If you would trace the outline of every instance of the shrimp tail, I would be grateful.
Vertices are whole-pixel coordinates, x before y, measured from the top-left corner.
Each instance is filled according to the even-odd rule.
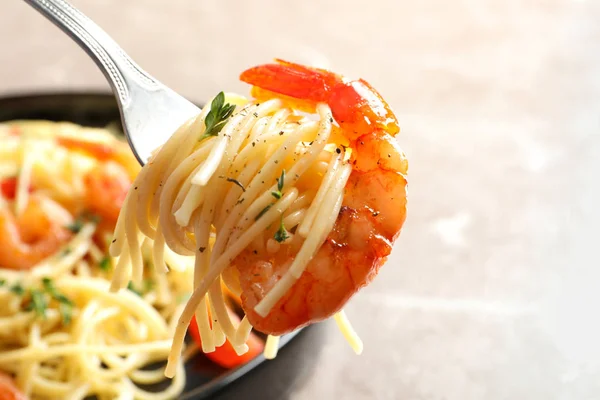
[[[242,81],[264,90],[277,94],[313,103],[328,103],[335,119],[352,139],[377,129],[382,130],[391,135],[396,135],[400,130],[397,119],[390,107],[376,90],[369,83],[362,79],[356,80],[350,80],[332,72],[322,69],[309,67],[294,63],[277,59],[277,63],[265,64],[248,69],[239,76]]]
[[[277,59],[275,64],[265,64],[251,68],[243,72],[240,76],[240,80],[250,84],[272,92],[302,100],[306,100],[314,102],[328,102],[332,89],[343,80],[341,77],[328,71],[304,66],[294,63]]]

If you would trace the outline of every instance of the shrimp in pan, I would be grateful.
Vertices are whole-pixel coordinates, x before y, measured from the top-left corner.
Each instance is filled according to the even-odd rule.
[[[331,72],[279,60],[274,64],[261,65],[247,70],[241,74],[241,80],[254,86],[252,93],[258,99],[282,98],[292,107],[313,111],[319,103],[327,103],[335,120],[334,133],[341,136],[351,154],[348,161],[351,171],[344,189],[342,202],[332,228],[300,276],[274,305],[260,315],[260,304],[298,256],[301,246],[305,240],[302,222],[297,226],[293,238],[270,250],[254,243],[237,256],[226,276],[237,275],[243,307],[251,324],[258,330],[273,335],[280,335],[329,317],[339,311],[351,296],[373,279],[388,257],[404,223],[406,211],[407,159],[394,138],[399,131],[397,120],[390,108],[380,95],[364,80],[352,81]]]
[[[15,215],[9,208],[4,206],[0,207],[0,249],[0,267],[18,270],[28,270],[36,264],[55,252],[73,235],[65,226],[73,221],[71,215],[57,203],[42,195],[32,195],[26,207],[20,215]]]

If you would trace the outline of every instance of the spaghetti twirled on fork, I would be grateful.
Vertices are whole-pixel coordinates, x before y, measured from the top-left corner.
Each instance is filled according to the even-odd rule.
[[[152,240],[156,273],[164,273],[164,248],[186,256],[195,256],[194,291],[178,321],[166,374],[173,377],[188,325],[195,316],[204,352],[210,352],[228,339],[238,354],[247,351],[245,341],[253,327],[270,335],[266,351],[272,355],[278,336],[333,315],[355,350],[360,353],[362,345],[341,310],[350,297],[373,278],[389,254],[405,220],[407,161],[393,137],[399,130],[395,116],[380,95],[364,80],[352,81],[330,72],[282,61],[245,70],[240,79],[253,85],[253,100],[220,94],[196,117],[183,126],[155,153],[134,182],[118,221],[110,251],[119,261],[112,284],[113,291],[123,287],[130,279],[141,282],[143,258],[139,249],[143,240]],[[222,284],[241,298],[245,316],[239,324],[230,319],[224,300]]]

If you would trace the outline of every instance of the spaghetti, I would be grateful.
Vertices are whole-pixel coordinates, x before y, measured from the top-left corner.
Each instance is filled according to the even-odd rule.
[[[381,98],[364,81],[350,82],[332,73],[284,62],[246,71],[241,78],[257,86],[253,91],[257,98],[250,100],[221,93],[196,117],[186,123],[153,155],[136,180],[125,201],[110,250],[112,256],[119,258],[111,288],[117,290],[130,280],[140,283],[143,258],[139,246],[141,239],[154,242],[153,262],[157,275],[164,272],[163,252],[166,247],[181,255],[195,257],[194,290],[177,323],[165,373],[169,378],[175,375],[189,322],[195,317],[204,352],[210,352],[228,340],[239,355],[247,351],[246,340],[253,326],[270,335],[265,350],[267,359],[276,356],[277,336],[335,314],[338,325],[357,353],[362,352],[362,344],[341,309],[350,296],[372,278],[389,253],[404,221],[406,159],[389,134],[396,134],[395,118]],[[241,298],[246,315],[238,324],[229,318],[221,283]]]
[[[18,387],[28,399],[47,398],[81,399],[91,396],[101,399],[125,398],[148,399],[173,399],[181,393],[185,384],[182,362],[191,356],[195,347],[188,347],[183,358],[175,367],[180,373],[162,390],[150,392],[142,387],[164,381],[164,364],[171,347],[171,339],[186,296],[191,292],[192,261],[168,252],[163,255],[172,269],[168,275],[154,273],[154,268],[143,266],[141,283],[115,294],[108,291],[116,260],[108,256],[107,251],[120,204],[118,200],[140,169],[126,144],[106,129],[85,128],[72,124],[41,121],[14,121],[0,126],[0,304],[0,370],[13,376]],[[151,251],[151,243],[140,243],[141,251],[148,256]]]

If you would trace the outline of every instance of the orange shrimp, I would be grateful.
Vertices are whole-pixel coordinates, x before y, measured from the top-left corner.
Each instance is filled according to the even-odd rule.
[[[32,194],[26,207],[21,215],[16,216],[6,207],[0,207],[0,250],[0,267],[19,270],[27,270],[58,250],[73,234],[65,227],[73,221],[71,215],[59,205],[49,198]],[[51,219],[48,213],[49,206],[53,210]]]
[[[277,59],[275,64],[267,64],[251,68],[243,72],[240,76],[241,80],[263,90],[253,90],[253,95],[261,97],[271,95],[265,90],[296,99],[314,105],[320,102],[326,103],[330,106],[334,118],[343,129],[346,136],[350,139],[355,139],[359,136],[377,130],[382,130],[392,135],[398,134],[399,130],[398,121],[388,104],[384,101],[382,97],[370,84],[363,80],[351,80],[326,70],[308,67],[298,64]]]
[[[131,180],[127,172],[122,165],[113,161],[106,161],[99,164],[87,173],[84,179],[84,184],[86,188],[84,203],[89,211],[101,217],[101,224],[114,228],[115,224],[131,183]]]
[[[299,250],[302,243],[295,238],[281,246],[278,252],[269,255],[248,246],[234,261],[233,266],[239,271],[242,305],[252,325],[258,330],[269,334],[280,335],[332,316],[360,289],[372,280],[388,257],[404,223],[406,212],[406,193],[408,161],[393,137],[399,130],[396,118],[387,104],[375,90],[363,80],[351,81],[325,70],[311,68],[279,60],[278,64],[270,64],[252,68],[242,73],[242,80],[268,92],[262,91],[260,95],[276,97],[283,95],[309,103],[325,102],[329,105],[342,133],[348,140],[352,149],[352,171],[346,187],[341,209],[332,230],[301,276],[264,318],[255,312],[254,308],[282,276]]]
[[[120,141],[105,143],[96,142],[67,137],[58,137],[56,142],[60,145],[72,151],[79,152],[93,157],[101,162],[112,160],[118,163],[126,169],[131,181],[136,177],[140,169],[140,165],[131,152],[127,144]]]

